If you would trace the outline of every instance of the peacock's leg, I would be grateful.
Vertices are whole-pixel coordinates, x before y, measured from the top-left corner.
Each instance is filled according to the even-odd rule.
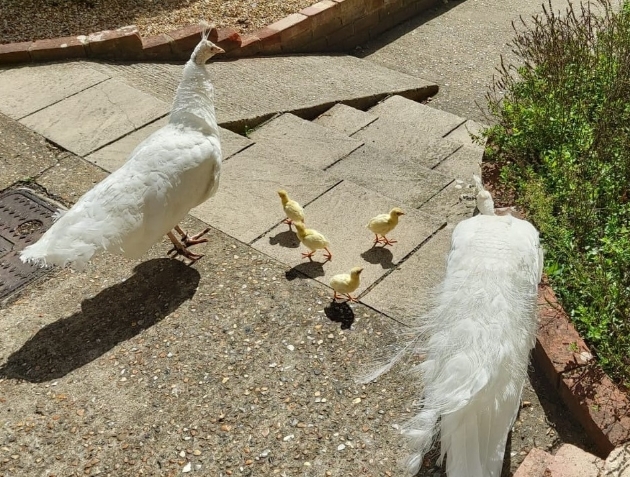
[[[211,228],[206,228],[201,232],[189,238],[187,233],[183,231],[179,225],[177,225],[173,228],[180,234],[182,242],[186,247],[197,244],[209,242],[207,238],[200,238],[209,232]]]
[[[168,238],[170,239],[174,246],[166,253],[172,258],[181,255],[187,258],[193,262],[203,257],[203,255],[193,253],[187,248],[186,244],[181,242],[177,238],[170,230],[167,234]],[[178,233],[182,233],[179,230]]]

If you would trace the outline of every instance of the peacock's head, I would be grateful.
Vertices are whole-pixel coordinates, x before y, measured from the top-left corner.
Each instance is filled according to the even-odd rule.
[[[482,215],[495,215],[494,208],[494,203],[491,194],[487,190],[479,191],[476,197],[476,202],[477,208]]]
[[[191,60],[198,65],[203,65],[213,56],[220,53],[224,53],[224,50],[209,40],[210,33],[215,29],[208,22],[201,22],[203,29],[201,36],[202,38],[195,48],[191,56]]]

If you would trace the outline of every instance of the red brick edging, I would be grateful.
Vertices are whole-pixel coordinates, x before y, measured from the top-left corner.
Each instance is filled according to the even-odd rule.
[[[265,54],[347,51],[390,28],[419,13],[440,3],[440,0],[322,0],[294,14],[288,16],[251,34],[242,37],[236,30],[229,28],[213,29],[210,39],[225,50],[227,57],[241,57]],[[199,40],[202,27],[197,25],[150,37],[142,38],[134,25],[85,35],[0,45],[0,64],[53,61],[69,59],[90,58],[121,60],[187,60]]]
[[[577,332],[558,302],[555,294],[546,282],[539,287],[538,307],[539,327],[536,346],[534,352],[534,359],[559,394],[563,402],[584,428],[597,447],[600,457],[605,458],[616,447],[630,440],[630,400],[627,393],[621,390],[603,371],[594,359],[587,346]]]

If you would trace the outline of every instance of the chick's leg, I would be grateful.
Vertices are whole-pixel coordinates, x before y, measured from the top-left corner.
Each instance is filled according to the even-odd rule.
[[[348,301],[351,302],[356,302],[354,303],[358,302],[358,298],[354,297],[353,297],[349,294],[344,294],[348,297]]]
[[[208,238],[200,238],[209,232],[210,228],[205,229],[199,233],[191,237],[188,237],[188,234],[181,229],[179,225],[177,225],[173,228],[180,234],[183,245],[184,244],[187,248],[189,246],[208,242]]]
[[[179,255],[183,256],[194,262],[204,256],[202,255],[196,254],[190,251],[185,244],[181,242],[177,238],[173,233],[169,231],[167,235],[173,244],[175,246],[166,253],[173,258]]]
[[[312,257],[315,252],[316,251],[311,251],[309,252],[303,252],[302,255],[303,258],[309,258],[312,262]]]
[[[389,239],[387,239],[387,237],[383,235],[382,244],[383,242],[384,246],[390,245],[391,246],[395,243],[397,243],[397,240]]]
[[[332,255],[328,248],[325,248],[325,249],[327,253],[324,254],[324,256],[326,259],[326,261],[331,261],[332,259]]]
[[[377,236],[379,235],[375,233],[374,245],[378,244],[382,242],[382,239]]]
[[[292,231],[292,227],[291,226],[293,222],[290,218],[287,218],[285,219],[281,222],[289,225],[289,230]]]

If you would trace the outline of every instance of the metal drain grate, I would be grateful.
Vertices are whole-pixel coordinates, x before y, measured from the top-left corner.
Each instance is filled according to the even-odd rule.
[[[53,223],[52,215],[57,210],[53,205],[49,204],[26,189],[19,189],[3,192],[0,196],[0,299],[4,298],[38,277],[50,271],[34,265],[22,263],[19,257],[19,252],[27,246],[35,242]]]

